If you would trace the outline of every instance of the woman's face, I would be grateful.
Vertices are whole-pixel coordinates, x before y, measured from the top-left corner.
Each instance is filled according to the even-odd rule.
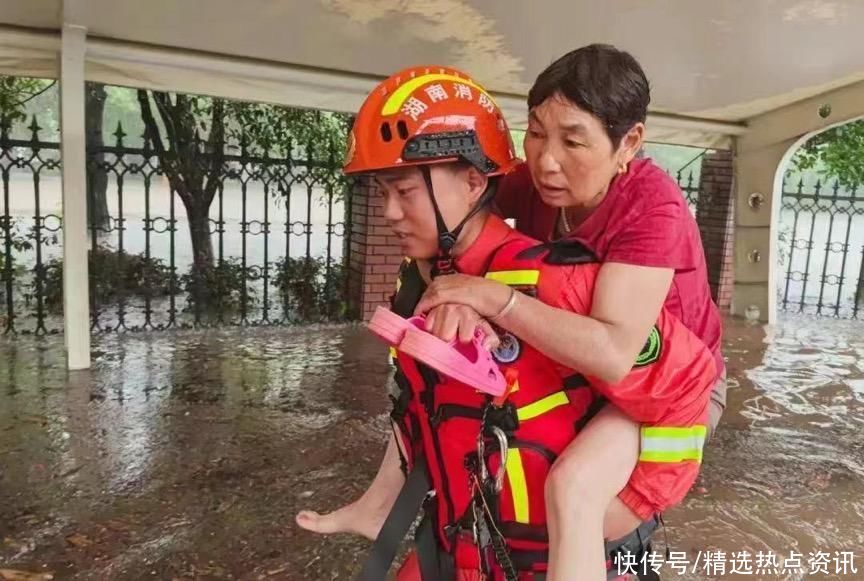
[[[641,144],[643,125],[638,123],[623,139],[619,148],[615,150],[600,119],[560,96],[553,96],[529,112],[528,128],[524,143],[526,158],[535,186],[544,202],[552,207],[592,207],[598,203],[621,167],[632,159]]]

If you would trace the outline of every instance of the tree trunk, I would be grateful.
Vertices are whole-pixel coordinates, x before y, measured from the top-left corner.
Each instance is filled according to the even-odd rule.
[[[186,205],[186,209],[188,220],[193,251],[193,263],[196,270],[201,272],[214,266],[214,257],[212,241],[210,233],[209,210],[209,205],[195,203],[190,205]]]
[[[88,223],[91,228],[107,229],[109,222],[109,213],[107,201],[107,193],[108,177],[102,166],[105,159],[104,153],[96,153],[91,156],[88,166],[87,181]],[[85,127],[88,149],[103,147],[103,123],[106,94],[105,86],[100,83],[87,83],[85,106]]]
[[[193,252],[193,263],[189,291],[197,319],[204,308],[218,303],[220,289],[210,285],[215,264],[210,230],[209,209],[220,181],[224,154],[224,103],[218,100],[213,101],[209,135],[205,148],[198,135],[198,116],[209,103],[182,95],[172,96],[168,94],[138,90],[138,98],[148,139],[160,160],[160,164],[174,191],[183,203],[187,215]],[[162,121],[161,131],[155,112]]]
[[[139,90],[138,97],[148,138],[160,159],[160,164],[167,178],[183,203],[187,213],[193,250],[193,265],[198,272],[214,267],[213,247],[210,232],[209,209],[218,185],[224,152],[224,137],[223,102],[216,100],[213,105],[213,116],[211,120],[210,144],[212,152],[209,157],[204,157],[200,147],[193,107],[188,98],[180,95],[173,102],[167,94],[153,93],[156,110],[164,123],[166,148],[147,91]],[[207,172],[208,166],[212,173]]]
[[[191,285],[187,287],[197,322],[204,311],[214,308],[214,302],[219,299],[213,296],[213,290],[208,281],[212,281],[213,259],[213,248],[209,230],[208,207],[200,203],[185,204],[186,209],[193,251],[193,263],[191,271]]]

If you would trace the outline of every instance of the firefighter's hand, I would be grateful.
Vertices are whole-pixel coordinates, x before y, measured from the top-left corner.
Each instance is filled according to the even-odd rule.
[[[481,329],[485,335],[483,343],[486,348],[491,349],[497,347],[500,342],[496,334],[488,322],[481,318],[477,312],[470,307],[464,305],[444,304],[433,308],[428,312],[426,320],[427,330],[431,333],[445,341],[450,341],[457,337],[463,344],[471,341],[477,328]]]
[[[433,308],[446,304],[457,305],[463,305],[470,308],[483,318],[489,318],[499,313],[509,301],[511,292],[507,285],[480,277],[460,274],[453,274],[436,277],[429,285],[415,310],[415,314],[431,312]]]

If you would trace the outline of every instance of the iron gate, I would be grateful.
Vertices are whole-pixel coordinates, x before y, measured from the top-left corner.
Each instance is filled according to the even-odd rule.
[[[784,311],[842,318],[859,318],[864,308],[864,192],[846,191],[836,182],[830,185],[817,180],[808,184],[804,179],[799,179],[797,184],[791,183],[788,176],[784,181],[779,228],[779,267],[785,276],[779,289],[779,303]]]

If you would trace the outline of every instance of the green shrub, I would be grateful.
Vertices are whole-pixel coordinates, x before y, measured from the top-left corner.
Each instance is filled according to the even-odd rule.
[[[346,317],[347,307],[344,294],[346,279],[346,270],[343,264],[330,259],[330,275],[328,279],[325,258],[299,258],[287,257],[276,263],[276,274],[273,280],[280,297],[285,318],[295,322],[313,322],[327,319],[340,320]]]
[[[132,296],[156,298],[179,292],[179,286],[169,267],[161,259],[149,258],[141,254],[131,254],[114,250],[103,246],[99,246],[94,250],[88,252],[90,295],[97,310],[106,305],[117,303],[121,296]],[[52,312],[62,312],[63,302],[63,258],[53,258],[42,265],[43,286],[42,292],[45,305]],[[34,277],[30,284],[30,299],[35,298],[38,290],[37,281],[39,274],[39,266],[35,265],[32,270]]]

